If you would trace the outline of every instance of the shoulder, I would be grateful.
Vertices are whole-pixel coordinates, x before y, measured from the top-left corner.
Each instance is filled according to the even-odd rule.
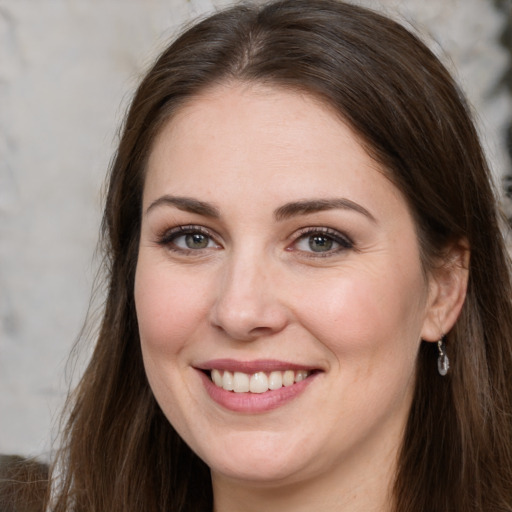
[[[48,483],[48,466],[33,459],[29,459],[14,455],[0,455],[0,511],[5,512],[43,512]]]

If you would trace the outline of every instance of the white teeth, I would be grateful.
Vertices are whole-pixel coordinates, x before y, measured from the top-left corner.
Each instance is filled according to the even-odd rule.
[[[216,386],[222,388],[227,391],[233,391],[237,393],[263,393],[269,390],[277,390],[284,386],[287,387],[304,380],[312,373],[310,371],[300,370],[273,371],[268,374],[264,372],[257,372],[253,374],[248,374],[240,372],[232,372],[213,369],[211,372],[211,379]]]
[[[282,372],[278,371],[274,371],[270,373],[268,380],[268,385],[269,389],[274,390],[278,389],[282,387]]]
[[[308,372],[304,371],[297,371],[295,375],[295,382],[299,382],[307,378],[308,374]]]
[[[288,370],[284,372],[283,377],[283,386],[290,386],[294,384],[295,380],[295,372],[291,370]]]
[[[223,378],[219,370],[214,369],[211,373],[211,377],[213,381],[218,387],[222,387],[223,385]]]
[[[223,385],[219,386],[228,391],[232,391],[234,390],[234,386],[233,379],[234,381],[233,375],[231,372],[225,371],[222,377],[222,384]]]
[[[265,373],[259,372],[251,375],[249,389],[251,393],[263,393],[269,389],[268,384],[268,379]]]
[[[249,375],[239,372],[235,372],[233,380],[233,390],[237,393],[247,392],[250,390],[249,385]]]

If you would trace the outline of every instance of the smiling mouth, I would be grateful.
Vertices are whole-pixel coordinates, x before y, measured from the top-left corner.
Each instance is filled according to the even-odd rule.
[[[219,388],[236,393],[254,393],[259,394],[291,386],[306,379],[312,375],[315,371],[303,370],[293,370],[262,372],[262,371],[250,374],[241,372],[233,372],[214,369],[207,373],[210,377],[211,381]]]

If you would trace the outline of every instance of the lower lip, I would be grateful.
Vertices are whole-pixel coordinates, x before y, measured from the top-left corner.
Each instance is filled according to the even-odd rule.
[[[314,373],[307,378],[290,386],[284,386],[276,390],[270,390],[263,393],[238,393],[231,391],[227,391],[215,385],[205,373],[198,370],[207,392],[211,399],[223,407],[231,411],[246,413],[260,413],[272,410],[283,406],[299,396],[315,379],[320,373]]]

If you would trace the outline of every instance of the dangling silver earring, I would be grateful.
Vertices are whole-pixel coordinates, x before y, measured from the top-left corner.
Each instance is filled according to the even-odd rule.
[[[439,354],[437,363],[438,367],[438,371],[441,376],[445,376],[448,372],[450,365],[448,357],[446,353],[446,346],[442,338],[437,342]]]

